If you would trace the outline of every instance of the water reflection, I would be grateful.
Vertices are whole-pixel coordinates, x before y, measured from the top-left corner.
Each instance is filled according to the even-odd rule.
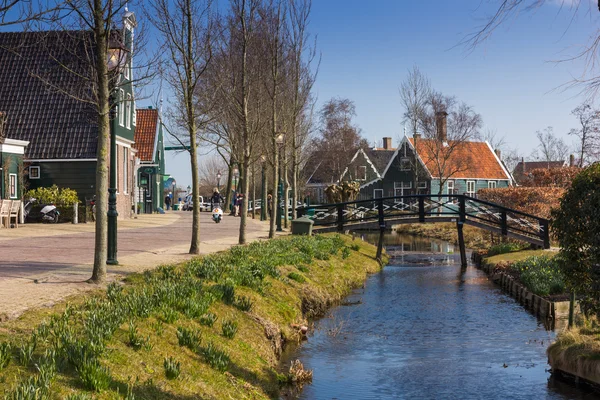
[[[353,306],[338,307],[317,323],[309,340],[293,355],[314,371],[314,384],[305,387],[299,398],[306,399],[481,399],[539,399],[596,398],[594,394],[582,392],[567,385],[556,384],[548,378],[545,349],[554,336],[532,315],[490,283],[482,272],[473,268],[461,269],[459,259],[448,244],[415,238],[387,235],[388,253],[395,255],[381,273],[371,276],[363,289],[355,291],[346,301]]]

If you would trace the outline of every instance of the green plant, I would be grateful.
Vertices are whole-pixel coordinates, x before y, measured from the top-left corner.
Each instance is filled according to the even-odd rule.
[[[222,332],[223,336],[229,339],[233,339],[238,329],[238,323],[232,320],[224,320],[222,324]]]
[[[192,350],[196,350],[200,345],[201,340],[201,336],[199,331],[195,331],[187,328],[181,327],[177,327],[177,333],[178,341],[180,346],[184,346],[189,348]]]
[[[360,250],[360,246],[357,244],[351,244],[351,247],[350,245],[351,250],[355,251],[359,251]]]
[[[200,352],[208,364],[219,371],[223,372],[229,367],[230,359],[226,352],[222,350],[217,348],[211,341],[208,345],[200,349]]]
[[[301,272],[304,273],[308,273],[310,271],[308,267],[309,266],[303,265],[299,265],[295,267]]]
[[[152,325],[153,328],[157,336],[161,337],[164,331],[164,324],[162,320],[156,320]]]
[[[101,365],[97,359],[89,359],[84,361],[81,365],[76,368],[79,378],[86,389],[92,390],[98,392],[108,388],[111,380],[109,372],[107,368]]]
[[[128,337],[128,342],[127,344],[135,350],[137,351],[145,345],[147,341],[140,335],[138,330],[136,326],[132,323],[129,324]]]
[[[66,397],[65,400],[90,400],[94,399],[89,395],[84,393],[79,393],[75,394],[71,394]]]
[[[295,272],[291,272],[288,274],[288,278],[300,283],[304,283],[306,280],[303,275],[300,274]]]
[[[519,251],[524,247],[520,244],[516,243],[505,242],[507,243],[502,243],[491,246],[487,251],[487,252],[486,256],[489,257],[500,254],[503,254],[515,251]]]
[[[180,362],[175,360],[172,356],[169,357],[164,359],[163,366],[164,364],[165,376],[169,379],[175,379],[180,376],[181,370],[181,366]]]
[[[237,296],[235,300],[234,306],[240,310],[243,311],[249,311],[253,308],[253,303],[251,299],[245,296]]]
[[[22,344],[18,349],[17,357],[21,365],[28,366],[32,361],[34,353],[37,343],[33,336],[29,341]]]
[[[517,273],[521,282],[530,290],[537,295],[544,296],[557,294],[561,294],[565,292],[565,281],[564,276],[558,264],[557,259],[547,256],[533,256],[514,263],[510,267],[511,270]]]
[[[204,325],[205,326],[212,327],[217,319],[217,315],[211,312],[208,312],[200,317],[199,320],[200,324]]]
[[[64,207],[71,206],[79,201],[76,191],[68,188],[58,188],[55,184],[51,187],[42,187],[30,190],[25,195],[26,198],[35,198],[39,204],[54,204],[59,207]]]
[[[347,258],[351,255],[351,251],[349,247],[344,247],[341,253],[342,259],[346,259]]]
[[[162,310],[161,316],[160,316],[165,323],[171,324],[178,320],[179,316],[178,312],[168,307],[164,307]]]
[[[7,367],[10,362],[11,358],[11,353],[12,349],[10,343],[6,342],[2,342],[4,343],[0,343],[0,370],[1,370]]]

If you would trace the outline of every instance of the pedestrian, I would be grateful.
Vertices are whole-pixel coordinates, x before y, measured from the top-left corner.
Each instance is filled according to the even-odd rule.
[[[238,196],[237,196],[234,208],[234,216],[241,216],[241,212],[242,200],[242,194],[238,194]]]
[[[267,204],[268,216],[269,220],[271,218],[272,202],[272,195],[270,194],[268,194],[267,199]]]
[[[171,199],[170,195],[167,195],[165,198],[165,204],[166,210],[170,210],[171,203]]]

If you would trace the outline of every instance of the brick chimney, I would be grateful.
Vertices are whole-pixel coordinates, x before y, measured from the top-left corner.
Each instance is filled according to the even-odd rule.
[[[570,167],[574,167],[575,165],[575,158],[574,154],[571,154],[569,157],[569,165]]]
[[[383,146],[384,150],[391,150],[392,148],[392,138],[390,137],[384,137],[383,140]]]
[[[447,141],[447,117],[448,113],[444,111],[438,111],[440,112],[436,112],[436,121],[437,131],[438,137],[440,141],[445,142]]]

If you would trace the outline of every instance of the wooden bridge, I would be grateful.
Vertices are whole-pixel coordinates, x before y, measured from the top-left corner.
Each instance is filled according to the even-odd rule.
[[[411,223],[457,222],[457,226],[462,265],[466,266],[466,256],[462,229],[464,224],[474,226],[495,233],[527,242],[545,249],[550,248],[549,231],[549,220],[518,211],[489,202],[464,195],[447,195],[414,195],[354,201],[344,203],[320,205],[298,209],[299,216],[303,215],[315,221],[313,230],[317,232],[337,231],[341,232],[360,229],[379,229],[381,239],[385,230],[393,225]],[[378,247],[378,257],[381,257],[382,239]]]

